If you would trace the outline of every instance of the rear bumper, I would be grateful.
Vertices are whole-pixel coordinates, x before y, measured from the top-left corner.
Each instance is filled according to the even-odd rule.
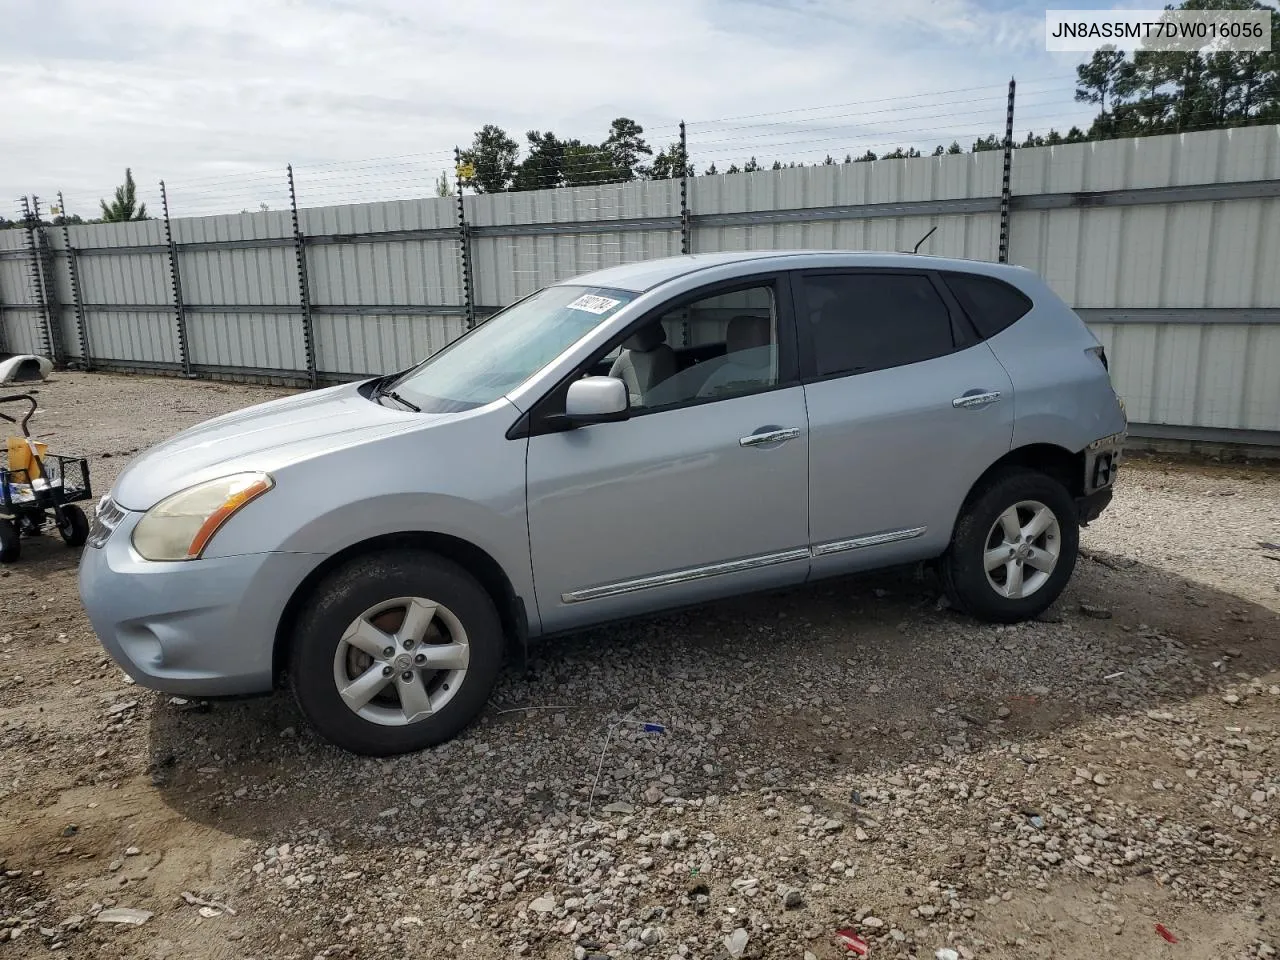
[[[1085,526],[1097,519],[1109,505],[1113,497],[1113,488],[1109,486],[1076,499],[1079,524]]]

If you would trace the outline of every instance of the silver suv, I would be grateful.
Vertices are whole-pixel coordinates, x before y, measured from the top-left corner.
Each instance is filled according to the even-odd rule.
[[[322,735],[348,750],[377,756],[420,749],[455,736],[484,709],[509,644],[701,601],[893,565],[932,562],[956,608],[999,623],[1036,617],[1058,597],[1074,569],[1080,526],[1096,518],[1110,500],[1127,424],[1098,340],[1041,279],[1024,268],[910,255],[832,252],[752,252],[685,256],[612,267],[543,289],[505,309],[423,362],[401,373],[260,404],[189,429],[134,460],[101,503],[80,568],[80,595],[106,650],[142,685],[194,698],[271,692],[286,675],[305,714]]]

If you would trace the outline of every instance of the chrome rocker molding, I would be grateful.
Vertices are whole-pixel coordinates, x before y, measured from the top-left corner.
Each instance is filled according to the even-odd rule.
[[[812,556],[817,557],[835,554],[861,548],[917,538],[926,532],[927,526],[915,527],[883,532],[849,539],[834,541],[816,545],[812,549]]]
[[[652,588],[666,586],[793,561],[835,554],[861,548],[915,538],[925,534],[927,527],[920,526],[820,544],[810,548],[800,548],[707,565],[587,588],[561,594],[561,601],[567,604],[610,597]]]

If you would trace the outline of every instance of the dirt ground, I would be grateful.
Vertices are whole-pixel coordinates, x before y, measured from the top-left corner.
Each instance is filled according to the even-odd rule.
[[[1280,947],[1280,468],[1132,460],[1124,467],[1113,507],[1083,534],[1085,554],[1064,597],[1041,621],[999,629],[947,611],[933,580],[906,571],[835,581],[544,642],[525,669],[510,664],[484,717],[458,740],[425,754],[378,761],[345,756],[314,737],[287,696],[212,704],[181,702],[131,685],[99,647],[76,597],[77,554],[54,536],[25,542],[22,559],[0,573],[0,956],[189,958],[614,957],[853,957],[836,931],[858,934],[873,958],[1271,957]],[[99,494],[133,454],[187,425],[287,391],[178,380],[63,374],[40,386],[35,431],[54,450],[88,454]],[[141,925],[107,922],[116,908],[146,911]]]

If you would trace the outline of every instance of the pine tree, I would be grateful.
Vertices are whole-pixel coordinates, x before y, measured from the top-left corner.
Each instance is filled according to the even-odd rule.
[[[103,222],[122,222],[148,219],[145,203],[137,204],[136,187],[130,168],[126,168],[125,183],[115,189],[113,202],[109,205],[104,201],[100,201]]]

